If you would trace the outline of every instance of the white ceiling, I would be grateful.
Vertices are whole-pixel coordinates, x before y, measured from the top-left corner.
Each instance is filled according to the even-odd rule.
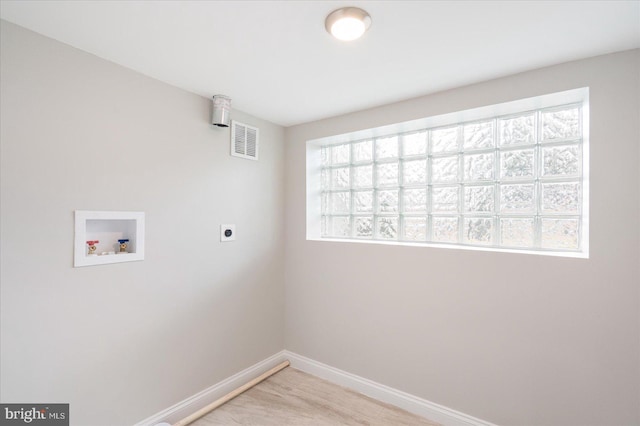
[[[389,103],[561,62],[640,47],[640,1],[236,1],[21,1],[1,0],[0,16],[4,19],[165,82],[206,97],[223,93],[233,98],[233,107],[281,125],[288,126]],[[372,26],[362,39],[351,43],[339,42],[326,33],[323,21],[330,11],[343,6],[358,6],[368,11],[372,18]]]

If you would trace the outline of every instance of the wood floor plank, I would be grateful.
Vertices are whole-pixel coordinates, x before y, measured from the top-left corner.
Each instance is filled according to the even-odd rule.
[[[356,426],[362,425],[377,426],[433,426],[438,424],[391,405],[378,401],[356,392],[292,368],[288,367],[193,423],[192,426],[230,426],[234,425],[253,426],[331,426],[339,425]]]

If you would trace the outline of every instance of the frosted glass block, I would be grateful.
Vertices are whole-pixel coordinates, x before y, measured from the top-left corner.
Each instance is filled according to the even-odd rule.
[[[465,150],[476,149],[490,148],[494,146],[493,131],[494,124],[493,121],[466,124],[463,128],[463,142]]]
[[[381,213],[394,213],[398,212],[398,190],[384,190],[376,192],[378,197],[377,204],[377,211]]]
[[[473,244],[490,245],[493,241],[493,221],[489,218],[464,218],[464,232],[463,234],[465,243]]]
[[[322,147],[321,150],[321,163],[323,167],[331,164],[331,148],[329,147]]]
[[[432,130],[431,135],[431,151],[434,153],[447,152],[454,151],[458,151],[458,127],[451,127],[447,128]]]
[[[543,218],[541,221],[541,244],[543,248],[554,249],[579,249],[579,223],[578,219],[565,219]]]
[[[377,237],[383,239],[397,239],[398,233],[398,217],[377,217]]]
[[[419,213],[426,212],[427,208],[427,188],[421,188],[419,189],[407,189],[403,191],[403,211],[406,213]]]
[[[331,227],[330,236],[335,237],[350,237],[350,220],[349,216],[332,216],[331,219]]]
[[[351,205],[351,196],[349,191],[342,192],[335,192],[331,193],[331,203],[330,214],[349,214]]]
[[[362,237],[360,238],[369,237],[373,237],[373,217],[355,217],[354,219],[355,237]]]
[[[427,160],[423,158],[423,160],[403,161],[403,180],[405,185],[418,184],[426,184],[427,176],[426,168]]]
[[[499,144],[502,146],[509,145],[528,144],[532,144],[536,142],[535,133],[535,114],[521,116],[498,120],[498,126]]]
[[[357,213],[369,213],[373,212],[373,191],[354,191],[354,196],[353,200],[354,206],[354,211]]]
[[[369,141],[364,141],[353,144],[353,162],[368,162],[373,160],[373,153],[372,148],[373,144],[371,140],[367,140]]]
[[[378,186],[398,186],[398,163],[385,163],[376,165],[377,177],[376,182]]]
[[[427,151],[427,132],[426,131],[422,132],[405,135],[403,137],[403,156],[421,155],[425,155]]]
[[[331,222],[330,217],[324,216],[323,216],[321,220],[321,236],[324,237],[331,236],[330,227]]]
[[[580,113],[579,108],[571,108],[562,110],[542,112],[542,137],[543,141],[570,139],[579,138],[580,136]]]
[[[321,213],[324,215],[329,213],[330,211],[330,193],[324,192],[321,195]]]
[[[331,147],[332,157],[332,165],[348,164],[350,161],[350,151],[351,149],[350,144],[345,144],[343,145],[337,145]]]
[[[542,186],[542,212],[548,213],[549,212],[569,214],[575,213],[579,213],[580,209],[580,183],[544,183]]]
[[[437,242],[443,242],[454,243],[458,242],[458,224],[459,222],[457,217],[432,217],[432,241]]]
[[[432,183],[445,182],[456,182],[458,179],[458,156],[453,156],[449,157],[432,158]]]
[[[376,139],[376,159],[382,159],[393,158],[398,157],[398,138],[399,137],[395,136],[384,138]]]
[[[353,187],[358,188],[369,187],[373,186],[373,165],[367,165],[365,166],[359,166],[353,167]]]
[[[535,188],[533,184],[506,184],[500,186],[500,213],[533,213],[535,206]]]
[[[502,178],[532,178],[534,175],[534,149],[524,149],[526,150],[504,151],[500,153],[500,164],[501,172],[500,174]]]
[[[519,218],[515,219],[511,218],[500,219],[500,239],[501,245],[505,246],[526,248],[534,246],[534,222],[533,218]]]
[[[432,187],[432,211],[435,213],[457,213],[459,208],[459,187]]]
[[[542,151],[543,173],[544,176],[564,176],[579,175],[581,170],[580,151],[580,147],[577,145],[570,145],[566,146],[557,146],[543,147]]]
[[[427,236],[427,219],[424,217],[405,217],[403,224],[403,240],[414,241],[425,241]]]
[[[482,154],[468,155],[464,155],[464,179],[467,181],[479,181],[494,180],[494,152]]]
[[[348,167],[343,168],[331,169],[331,180],[333,189],[345,189],[350,187],[350,171]]]
[[[465,212],[494,212],[494,185],[487,185],[485,186],[473,186],[464,188],[464,206]]]
[[[322,169],[321,174],[321,189],[323,190],[327,190],[331,188],[331,170],[329,169]]]

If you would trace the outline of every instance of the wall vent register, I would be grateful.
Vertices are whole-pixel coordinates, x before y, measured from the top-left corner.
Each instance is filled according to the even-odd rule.
[[[312,141],[307,143],[307,231],[309,239],[383,242],[464,247],[588,257],[588,88],[472,110]]]
[[[258,160],[259,142],[259,129],[255,127],[244,124],[234,120],[232,121],[231,142],[231,155],[247,159]]]

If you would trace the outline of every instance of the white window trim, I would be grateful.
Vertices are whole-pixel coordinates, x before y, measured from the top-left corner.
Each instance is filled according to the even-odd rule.
[[[307,240],[315,241],[375,244],[457,249],[530,254],[579,258],[589,258],[589,92],[589,88],[581,88],[572,90],[462,111],[414,120],[405,122],[306,141],[306,198]],[[356,141],[371,138],[377,138],[431,128],[481,120],[495,117],[568,104],[581,104],[582,114],[582,203],[581,245],[580,251],[564,251],[544,249],[524,249],[487,246],[477,246],[428,242],[389,241],[379,240],[357,239],[323,238],[321,234],[321,183],[320,179],[321,161],[320,151],[323,146]]]

